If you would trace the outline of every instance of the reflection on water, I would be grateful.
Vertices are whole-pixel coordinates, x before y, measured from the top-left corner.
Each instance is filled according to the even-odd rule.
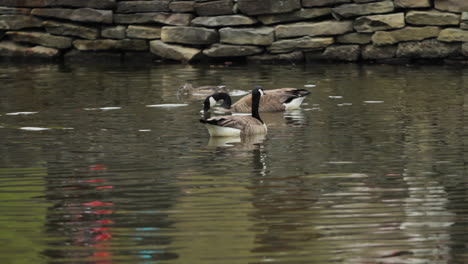
[[[250,66],[212,67],[181,65],[148,66],[124,65],[109,66],[25,65],[2,64],[0,71],[0,199],[1,256],[4,263],[357,263],[466,263],[468,259],[467,220],[467,136],[466,132],[468,69],[443,66],[360,66],[356,65]],[[224,84],[234,90],[249,91],[258,84],[266,88],[305,87],[312,91],[300,110],[282,113],[260,113],[268,126],[268,135],[257,138],[209,138],[205,127],[198,122],[203,98],[177,96],[177,88],[188,80],[196,86]]]

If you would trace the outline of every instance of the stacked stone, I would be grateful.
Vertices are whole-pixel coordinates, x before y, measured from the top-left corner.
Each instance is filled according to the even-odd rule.
[[[0,0],[0,57],[94,59],[104,54],[107,58],[126,59],[147,57],[151,59],[155,57],[186,62],[192,62],[207,59],[220,59],[245,58],[255,62],[276,61],[315,61],[319,60],[354,61],[358,60],[391,62],[406,61],[413,59],[430,59],[453,58],[464,62],[468,56],[468,1],[464,0],[197,0],[193,1],[183,0]]]

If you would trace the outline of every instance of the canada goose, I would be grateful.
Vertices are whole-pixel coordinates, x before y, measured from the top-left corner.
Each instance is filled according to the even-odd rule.
[[[228,92],[228,91],[227,87],[223,85],[215,86],[207,86],[193,87],[193,85],[189,83],[187,83],[180,87],[179,86],[178,92],[181,94],[190,94],[207,96],[215,93],[224,92]]]
[[[251,111],[251,116],[218,116],[207,119],[200,119],[201,123],[205,124],[211,137],[233,137],[253,135],[266,134],[267,130],[266,124],[261,120],[259,113],[259,106],[261,97],[264,95],[263,89],[261,87],[257,87],[252,90]]]
[[[267,90],[261,98],[259,112],[275,112],[298,109],[305,98],[311,92],[305,89],[287,88],[279,88],[281,89]],[[229,111],[241,113],[249,112],[251,111],[252,97],[251,95],[246,95],[233,104],[228,93],[219,92],[211,95],[206,98],[204,102],[204,112],[207,112],[210,108],[214,107],[219,100],[224,100],[221,105],[222,111]]]

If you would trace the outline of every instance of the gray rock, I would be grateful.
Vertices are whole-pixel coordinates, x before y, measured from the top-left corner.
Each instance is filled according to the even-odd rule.
[[[55,48],[62,49],[70,48],[72,43],[72,39],[67,37],[59,36],[55,36],[47,33],[37,32],[28,32],[10,31],[5,34],[12,40],[16,42],[24,42],[28,43],[37,44],[43,46]]]
[[[298,21],[311,19],[326,16],[331,14],[331,8],[309,8],[305,9],[301,9],[289,13],[269,15],[262,15],[257,18],[264,24],[268,25],[280,23]]]
[[[462,46],[462,54],[463,56],[468,57],[468,43],[463,43]]]
[[[225,16],[202,17],[197,17],[193,19],[191,23],[193,26],[216,27],[229,26],[233,26],[252,25],[257,23],[256,19],[241,15],[227,15]]]
[[[256,55],[247,57],[248,62],[251,63],[265,64],[266,63],[276,64],[277,63],[281,64],[286,63],[288,64],[293,63],[300,63],[304,61],[304,56],[303,52],[299,51],[295,51],[295,52],[280,54],[268,54]]]
[[[150,49],[151,53],[163,58],[175,60],[179,61],[188,62],[196,60],[200,58],[202,53],[200,49],[193,48],[176,45],[168,44],[163,42],[159,40],[155,40],[150,42]]]
[[[65,6],[70,7],[83,7],[103,9],[113,9],[115,6],[115,0],[85,0],[87,1],[81,0],[0,0],[0,6],[25,7],[61,7]]]
[[[346,18],[366,15],[375,14],[388,13],[394,11],[394,6],[393,1],[380,1],[382,2],[377,2],[362,4],[345,4],[331,9],[336,16]]]
[[[383,46],[367,45],[363,47],[361,51],[361,55],[364,60],[372,60],[387,59],[396,57],[397,46],[395,45],[387,46]]]
[[[182,12],[180,13],[189,12],[194,12],[195,10],[195,2],[193,1],[172,1],[169,5],[169,9],[173,12]]]
[[[331,6],[335,6],[339,4],[347,3],[351,3],[353,1],[351,0],[302,0],[302,6],[305,7],[312,7]]]
[[[111,24],[113,21],[113,12],[110,10],[101,10],[86,8],[71,9],[57,8],[46,8],[42,9],[40,8],[36,8],[31,11],[31,14],[38,16],[49,17],[71,20],[72,21],[87,22],[91,22]]]
[[[124,26],[122,26],[118,25],[120,26],[116,26],[104,27],[101,31],[101,35],[103,38],[118,39],[124,39],[126,36],[126,27]]]
[[[168,0],[156,0],[150,1],[146,0],[148,1],[122,1],[117,3],[117,6],[116,13],[131,13],[152,12],[169,12],[170,10],[169,5],[170,1]]]
[[[456,12],[464,12],[468,11],[468,1],[464,0],[434,0],[434,2],[435,8],[443,11]]]
[[[403,8],[426,8],[431,7],[431,3],[430,0],[394,0],[394,3],[396,7]]]
[[[194,7],[196,12],[199,16],[210,16],[225,15],[234,14],[234,4],[233,0],[216,0],[214,1],[204,2],[198,3],[200,2],[196,2]]]
[[[92,51],[115,50],[124,50],[141,51],[148,50],[148,45],[147,41],[143,40],[129,39],[118,40],[108,39],[101,39],[99,40],[77,40],[73,41],[73,46],[77,49],[81,51]]]
[[[404,13],[397,13],[393,14],[365,16],[360,17],[355,20],[353,25],[355,30],[359,32],[366,32],[368,33],[383,30],[402,28],[405,26],[405,17]]]
[[[161,40],[164,42],[168,42],[177,43],[198,45],[203,44],[211,44],[216,42],[220,39],[217,31],[212,29],[201,28],[195,27],[180,27],[166,26],[162,28],[161,35]]]
[[[407,23],[415,25],[460,25],[460,15],[452,13],[446,12],[442,12],[435,10],[431,10],[429,11],[409,11],[406,15],[406,19]]]
[[[136,25],[129,25],[127,29],[126,34],[128,38],[150,39],[160,39],[161,37],[161,28],[159,27],[142,26]]]
[[[463,12],[461,18],[462,21],[468,21],[468,12]]]
[[[353,32],[354,33],[350,33],[343,35],[341,35],[336,37],[336,41],[337,43],[348,44],[366,44],[371,43],[372,34],[361,33],[357,33]]]
[[[441,31],[437,39],[440,41],[447,42],[468,42],[468,30],[459,29],[455,28],[446,28]]]
[[[168,25],[185,26],[190,25],[190,21],[192,20],[193,16],[192,14],[178,13],[138,13],[136,14],[118,14],[114,15],[114,23],[119,24],[154,24],[155,22]]]
[[[0,29],[3,30],[17,30],[27,28],[33,28],[42,27],[43,20],[30,16],[22,15],[0,15]]]
[[[301,8],[301,4],[300,0],[238,0],[238,9],[243,13],[249,15],[273,14],[278,13],[287,13]]]
[[[43,22],[43,24],[47,32],[52,34],[59,35],[70,36],[74,36],[83,38],[88,39],[95,39],[98,37],[99,33],[98,29],[77,24],[66,23],[50,21]]]
[[[271,45],[274,40],[274,29],[270,27],[248,28],[234,28],[226,27],[228,28],[223,28],[219,30],[220,36],[220,42],[224,43],[244,45]]]
[[[460,25],[460,29],[467,30],[468,30],[468,22],[462,22]]]
[[[32,9],[24,8],[4,7],[0,7],[0,15],[26,15],[30,14],[31,10]]]
[[[412,58],[442,58],[452,56],[458,56],[461,52],[461,43],[444,43],[439,41],[435,39],[430,39],[417,42],[409,42],[399,43],[397,51],[397,57]]]
[[[23,45],[8,41],[3,41],[5,42],[0,42],[0,57],[20,57],[29,58],[50,59],[55,58],[60,55],[60,51],[57,49],[39,46],[30,47],[28,46],[23,46]]]
[[[349,62],[358,60],[360,56],[360,46],[358,45],[338,45],[334,46],[331,46],[325,49],[325,50],[321,56],[325,59],[337,61],[347,61]]]
[[[295,39],[290,39],[277,41],[272,43],[272,45],[267,49],[271,53],[286,53],[301,49],[301,50],[305,50],[322,49],[331,45],[334,43],[334,39],[332,37],[322,38],[314,38],[306,36],[301,38]]]
[[[277,39],[305,36],[335,35],[340,35],[349,32],[353,31],[352,21],[336,21],[332,21],[314,22],[302,22],[293,24],[285,25],[279,25],[275,27],[275,31]]]
[[[203,52],[206,56],[213,57],[238,57],[249,56],[261,53],[263,52],[263,48],[257,46],[241,45],[235,45],[221,44],[217,43],[212,45],[209,49],[205,49]]]
[[[381,31],[375,32],[373,36],[372,35],[372,40],[375,45],[389,45],[394,44],[399,42],[410,41],[419,41],[430,38],[434,38],[438,36],[441,30],[439,27],[431,26],[425,27],[407,27],[399,29],[392,31]]]

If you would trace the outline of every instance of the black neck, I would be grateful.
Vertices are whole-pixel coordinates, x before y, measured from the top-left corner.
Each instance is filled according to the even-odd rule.
[[[222,100],[223,100],[223,104],[222,102],[221,107],[226,108],[224,109],[228,109],[230,108],[232,103],[231,98],[229,95],[229,94],[221,92],[222,93],[216,93],[211,96],[217,101]]]
[[[252,110],[251,108],[252,114],[251,112],[252,116],[253,117],[257,119],[262,123],[264,123],[262,119],[260,118],[259,111],[259,107],[261,95],[258,91],[253,93],[252,94]]]

